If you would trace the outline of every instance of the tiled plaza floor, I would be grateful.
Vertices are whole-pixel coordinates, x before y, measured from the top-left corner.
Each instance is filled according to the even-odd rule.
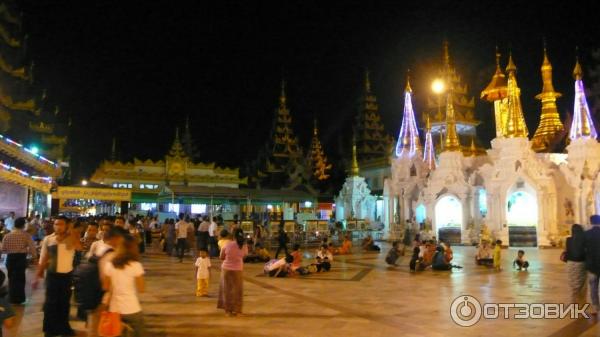
[[[457,296],[469,294],[484,302],[517,303],[563,303],[568,301],[565,266],[559,259],[560,249],[526,249],[526,255],[532,264],[528,272],[517,272],[511,268],[512,257],[517,253],[514,249],[503,250],[504,271],[499,272],[473,265],[475,249],[471,247],[454,247],[456,263],[466,267],[448,272],[426,271],[414,274],[408,271],[408,256],[401,259],[399,268],[388,268],[383,260],[384,253],[356,253],[351,256],[335,257],[332,272],[291,279],[275,279],[262,276],[262,264],[246,265],[244,275],[244,317],[228,318],[216,307],[219,273],[218,267],[213,270],[209,298],[195,298],[194,293],[194,272],[191,257],[180,263],[161,254],[150,254],[143,259],[147,274],[147,292],[141,297],[150,336],[328,336],[462,336],[555,336],[559,337],[600,335],[600,329],[595,319],[564,320],[534,319],[520,320],[512,319],[483,320],[471,327],[459,327],[450,318],[450,304]],[[4,336],[42,336],[41,330],[43,290],[36,290],[26,306],[18,308],[20,324]],[[73,327],[81,331],[79,336],[84,336],[82,322],[73,322]]]

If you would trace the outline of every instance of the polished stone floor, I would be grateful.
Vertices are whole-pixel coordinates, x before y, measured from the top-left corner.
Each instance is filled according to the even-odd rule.
[[[190,256],[182,263],[161,254],[148,254],[144,259],[147,276],[147,292],[141,297],[150,336],[366,336],[561,336],[600,336],[600,329],[595,319],[571,319],[483,320],[471,327],[459,327],[450,318],[450,304],[457,296],[469,294],[484,302],[519,303],[562,303],[567,301],[565,265],[559,260],[560,249],[526,249],[526,255],[532,264],[528,272],[518,272],[511,268],[512,257],[517,253],[514,249],[503,250],[503,271],[499,272],[473,265],[474,247],[454,247],[456,263],[465,267],[448,272],[426,271],[412,274],[408,269],[408,257],[403,257],[398,268],[388,268],[383,260],[384,253],[356,253],[350,256],[335,257],[332,272],[291,279],[275,279],[262,276],[262,264],[246,264],[244,276],[244,317],[227,318],[222,311],[216,309],[216,294],[218,290],[219,269],[214,268],[210,286],[210,298],[198,298],[194,296],[194,270]],[[17,308],[19,324],[15,328],[5,332],[5,336],[42,336],[41,329],[43,290],[36,290],[25,306]],[[85,336],[82,322],[73,322],[73,327],[80,331],[79,336]]]

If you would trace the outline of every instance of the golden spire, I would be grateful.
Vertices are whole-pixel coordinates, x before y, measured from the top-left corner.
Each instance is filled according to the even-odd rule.
[[[524,119],[520,99],[520,91],[516,79],[516,66],[512,58],[512,52],[509,56],[509,60],[506,69],[508,73],[507,94],[507,119],[504,136],[509,138],[528,137],[528,130]]]
[[[282,79],[281,84],[281,91],[279,99],[280,105],[280,107],[285,107],[286,105],[286,93],[285,89],[286,83],[284,79]]]
[[[428,113],[426,116],[425,131],[428,132],[431,130],[431,126],[430,117]]]
[[[449,46],[448,40],[445,39],[443,43],[443,55],[444,67],[449,68],[450,66]]]
[[[470,154],[471,156],[475,156],[477,155],[477,151],[475,143],[475,137],[473,136],[471,137],[470,150]]]
[[[368,68],[366,68],[365,71],[365,92],[366,94],[370,94],[371,92],[371,85],[370,76],[370,72]]]
[[[318,133],[317,120],[318,119],[314,118],[313,123],[313,134],[314,136],[318,136]]]
[[[579,58],[577,56],[576,61],[576,63],[573,72],[573,76],[575,79],[576,80],[582,80],[583,74],[581,66],[579,62]]]
[[[179,138],[179,129],[177,126],[176,131],[175,138],[169,153],[169,156],[174,157],[186,157],[186,155],[182,145]]]
[[[456,151],[460,151],[460,144],[457,133],[456,126],[456,122],[453,102],[452,101],[452,97],[449,92],[447,97],[446,120],[446,136],[444,150],[449,152]]]
[[[112,162],[115,162],[116,160],[116,137],[113,137],[112,140],[111,152],[111,156],[110,158]]]
[[[410,70],[408,70],[407,73],[407,78],[405,90],[405,93],[412,93],[412,89],[410,85]]]
[[[359,176],[359,168],[357,158],[357,154],[356,141],[355,136],[353,136],[352,151],[352,159],[350,175],[353,177],[355,177]]]
[[[490,102],[500,100],[506,97],[506,88],[507,84],[505,75],[502,71],[500,65],[500,61],[501,53],[500,55],[497,45],[496,47],[496,69],[494,74],[490,82],[486,88],[481,92],[481,98],[486,100]]]
[[[549,60],[545,46],[544,45],[543,58],[543,62],[541,68],[541,72],[543,85],[542,92],[534,97],[542,102],[542,106],[540,118],[540,122],[532,139],[532,149],[537,152],[544,152],[550,150],[549,146],[554,140],[560,132],[564,131],[564,127],[560,119],[555,100],[563,95],[554,90],[552,78],[552,66]]]

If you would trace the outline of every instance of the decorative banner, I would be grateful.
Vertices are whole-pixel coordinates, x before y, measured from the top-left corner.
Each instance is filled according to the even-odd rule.
[[[125,189],[101,188],[58,186],[57,192],[53,193],[53,199],[81,199],[94,200],[117,201],[131,201],[131,190]]]

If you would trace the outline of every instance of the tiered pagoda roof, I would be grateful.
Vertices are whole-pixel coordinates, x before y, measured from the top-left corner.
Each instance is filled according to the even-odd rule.
[[[275,117],[273,121],[270,138],[260,153],[254,168],[254,172],[256,181],[261,187],[268,188],[281,188],[287,186],[290,178],[289,170],[294,170],[301,164],[303,154],[297,138],[294,133],[292,125],[292,118],[289,110],[287,106],[287,98],[285,88],[285,82],[282,81],[278,107],[275,111]]]
[[[442,150],[444,146],[444,138],[440,134],[446,134],[446,119],[444,106],[447,105],[446,99],[448,95],[453,107],[458,139],[460,144],[461,150],[465,154],[470,153],[470,140],[474,136],[477,144],[476,127],[481,122],[475,118],[475,100],[473,96],[470,96],[468,85],[464,83],[460,75],[452,64],[450,59],[448,42],[444,40],[442,65],[438,71],[438,76],[444,83],[446,92],[443,94],[431,94],[427,99],[426,108],[422,115],[422,121],[424,122],[429,115],[431,126],[431,130],[433,138],[438,144],[438,151]],[[478,145],[478,152],[484,152],[484,149]]]
[[[37,86],[33,76],[33,62],[25,52],[27,41],[22,29],[21,15],[17,14],[18,10],[15,1],[2,1],[0,7],[0,132],[28,146],[36,146],[44,156],[57,161],[64,160],[64,151],[67,141],[66,135],[67,133],[66,126],[57,123],[59,112],[58,108],[49,105],[45,91]]]
[[[313,136],[311,141],[310,158],[310,163],[311,169],[313,176],[316,180],[321,181],[327,180],[330,176],[329,171],[331,170],[332,166],[328,161],[321,144],[320,139],[319,141],[317,122],[315,118],[313,132]]]
[[[356,139],[358,162],[381,161],[387,164],[392,154],[393,144],[393,138],[386,133],[378,109],[377,99],[371,88],[371,84],[368,69],[365,74],[364,88],[364,92],[359,101],[358,110],[354,126]]]

